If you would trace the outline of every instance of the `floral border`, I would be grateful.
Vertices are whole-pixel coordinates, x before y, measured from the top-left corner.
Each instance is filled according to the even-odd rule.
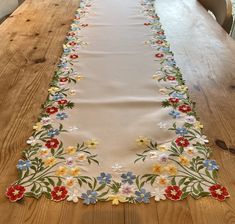
[[[153,34],[150,40],[144,43],[156,50],[154,57],[163,66],[153,76],[153,81],[168,84],[159,91],[166,97],[162,102],[162,107],[170,109],[169,114],[175,121],[168,130],[175,132],[177,138],[168,145],[160,145],[154,140],[141,136],[136,140],[138,145],[144,148],[144,152],[137,154],[135,162],[155,161],[151,173],[143,175],[137,175],[132,172],[122,173],[121,168],[117,163],[112,169],[120,175],[120,181],[114,180],[111,174],[103,172],[97,177],[82,176],[78,164],[83,163],[89,164],[94,163],[99,164],[97,157],[91,150],[97,147],[98,141],[93,139],[65,148],[58,138],[59,133],[67,132],[60,121],[68,118],[66,110],[73,108],[74,104],[68,99],[77,92],[65,86],[82,81],[84,77],[73,70],[73,63],[79,61],[79,55],[77,51],[81,46],[88,44],[79,39],[79,30],[86,28],[90,25],[81,23],[79,19],[87,14],[92,2],[88,0],[83,0],[71,26],[71,30],[67,35],[67,40],[64,46],[64,53],[49,89],[49,95],[43,107],[43,111],[38,121],[34,127],[35,133],[28,140],[29,148],[23,152],[24,160],[19,160],[17,167],[19,172],[19,179],[7,189],[6,196],[13,202],[22,200],[24,196],[38,198],[43,195],[54,201],[61,201],[66,199],[75,203],[82,199],[84,204],[94,204],[98,201],[112,201],[112,205],[117,205],[121,202],[140,203],[148,203],[153,196],[156,201],[169,199],[173,201],[184,200],[189,194],[196,199],[201,197],[210,195],[216,199],[222,201],[229,197],[227,189],[216,182],[218,166],[215,161],[209,159],[210,151],[206,145],[208,141],[202,133],[203,126],[198,120],[195,110],[195,105],[190,99],[180,71],[174,59],[158,16],[156,14],[153,0],[142,0],[143,13],[146,17],[147,22],[143,24],[146,28],[150,28]],[[81,192],[77,189],[84,185],[88,188],[86,192]],[[179,125],[176,119],[184,117],[184,123]],[[153,192],[147,191],[147,184],[154,188]],[[167,124],[161,121],[160,128],[166,128]],[[76,127],[71,127],[71,131],[76,130]],[[56,171],[51,171],[56,167]]]

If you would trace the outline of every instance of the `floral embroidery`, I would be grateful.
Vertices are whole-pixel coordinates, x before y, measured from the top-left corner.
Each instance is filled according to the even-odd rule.
[[[88,44],[79,38],[79,30],[89,28],[89,24],[80,23],[80,18],[87,14],[91,5],[91,0],[81,0],[81,8],[77,10],[74,21],[66,37],[67,41],[64,45],[64,52],[48,91],[49,94],[37,123],[32,128],[36,131],[27,141],[29,147],[23,153],[24,159],[19,160],[17,166],[20,178],[6,190],[6,195],[11,202],[22,200],[24,196],[38,198],[43,195],[52,200],[57,202],[65,200],[76,203],[81,199],[85,205],[94,204],[98,201],[112,201],[113,206],[123,202],[138,203],[149,203],[151,196],[157,201],[169,199],[173,201],[184,200],[189,194],[196,199],[201,197],[210,195],[221,202],[230,196],[227,189],[216,182],[217,172],[219,167],[215,161],[209,159],[210,151],[206,144],[208,140],[202,133],[203,126],[198,120],[195,110],[195,105],[190,99],[180,71],[175,62],[164,32],[155,11],[153,0],[141,0],[144,14],[148,20],[143,25],[153,33],[151,39],[144,42],[156,50],[153,59],[161,63],[161,67],[152,77],[155,82],[164,83],[163,87],[159,90],[163,98],[162,107],[166,109],[166,114],[172,118],[173,123],[163,121],[158,124],[160,128],[172,131],[177,136],[170,142],[159,145],[155,140],[145,136],[139,136],[136,140],[136,145],[145,151],[136,155],[135,163],[148,161],[152,164],[149,169],[149,173],[142,175],[136,174],[129,170],[124,173],[122,165],[117,163],[112,165],[110,173],[101,172],[98,177],[85,176],[81,164],[99,164],[95,150],[99,145],[99,141],[95,139],[89,139],[76,145],[64,145],[60,138],[60,133],[79,131],[78,127],[74,126],[64,129],[62,121],[68,118],[67,110],[72,109],[75,104],[69,100],[77,93],[75,89],[67,88],[68,84],[81,82],[85,77],[73,69],[73,63],[81,58],[76,52],[78,48]],[[154,191],[149,193],[147,185],[153,186]],[[179,117],[183,119],[179,124]],[[114,178],[115,174],[119,178]],[[86,189],[84,193],[83,186]]]

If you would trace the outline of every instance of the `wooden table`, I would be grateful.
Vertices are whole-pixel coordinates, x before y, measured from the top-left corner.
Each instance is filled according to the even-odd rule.
[[[79,4],[78,0],[26,0],[15,13],[0,26],[0,151],[0,223],[14,224],[27,223],[40,224],[45,223],[52,224],[56,223],[109,224],[166,224],[170,223],[179,224],[224,224],[235,223],[235,156],[228,152],[215,147],[214,140],[218,138],[223,140],[230,146],[235,146],[235,43],[195,0],[157,0],[159,14],[179,66],[183,73],[190,90],[191,97],[197,102],[197,110],[205,127],[205,132],[211,141],[213,156],[220,165],[220,181],[230,190],[231,198],[225,202],[221,203],[209,198],[204,198],[197,201],[191,198],[181,202],[175,202],[168,201],[157,203],[152,201],[151,205],[133,205],[127,204],[113,207],[110,202],[87,207],[80,203],[76,204],[64,202],[56,203],[43,198],[38,201],[33,199],[27,199],[23,204],[11,203],[3,196],[7,186],[17,178],[16,165],[22,150],[26,145],[26,139],[32,134],[32,126],[35,122],[40,111],[40,105],[45,101],[47,94],[47,89],[62,50],[62,45],[75,11]]]

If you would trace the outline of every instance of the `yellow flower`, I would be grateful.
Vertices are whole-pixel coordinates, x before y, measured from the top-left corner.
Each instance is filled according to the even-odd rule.
[[[162,88],[158,91],[163,95],[165,95],[169,93],[169,90],[165,88]]]
[[[73,146],[68,146],[65,151],[67,154],[72,155],[76,153],[77,148]]]
[[[165,145],[160,145],[157,147],[159,151],[164,152],[168,150],[168,147]]]
[[[59,91],[61,89],[57,87],[52,87],[48,89],[48,92],[52,94],[53,94]]]
[[[197,153],[196,152],[195,148],[191,147],[187,147],[186,149],[185,147],[185,151],[189,156],[193,156]]]
[[[79,161],[77,162],[81,161],[85,161],[87,158],[88,157],[84,154],[78,154],[80,155],[76,156],[76,161]]]
[[[165,170],[171,175],[176,175],[178,171],[177,167],[175,165],[171,164],[169,164],[166,168],[165,166]]]
[[[77,82],[78,81],[79,81],[85,78],[83,77],[85,76],[77,75],[76,77]]]
[[[95,139],[90,139],[92,140],[87,140],[85,143],[86,147],[90,149],[96,149],[96,146],[100,143]]]
[[[80,168],[78,167],[74,167],[70,169],[70,175],[73,176],[78,176],[81,172]]]
[[[73,187],[75,183],[75,179],[72,177],[67,177],[65,180],[65,185],[68,187]]]
[[[56,158],[52,157],[49,157],[44,160],[44,164],[47,166],[53,166],[56,162]]]
[[[158,81],[159,80],[160,80],[162,76],[160,75],[155,74],[155,75],[152,76],[153,79]]]
[[[112,205],[118,205],[120,201],[122,203],[127,201],[125,197],[121,195],[109,195],[107,201],[112,201]]]
[[[203,125],[198,121],[196,121],[194,125],[194,127],[198,130],[203,129]]]
[[[181,155],[180,157],[179,155],[179,161],[182,165],[187,166],[190,164],[190,160],[186,157]]]
[[[76,95],[77,91],[75,90],[70,90],[69,93],[69,95],[74,96]]]
[[[49,153],[49,149],[45,148],[43,148],[39,150],[39,155],[43,157],[47,156]]]
[[[167,177],[168,176],[161,175],[157,177],[156,180],[156,181],[159,185],[164,186],[168,185],[169,181]]]
[[[184,85],[180,85],[182,86],[177,86],[176,89],[182,92],[186,92],[188,89],[188,87]]]
[[[156,174],[158,174],[162,173],[163,169],[162,165],[160,164],[154,164],[152,168],[152,172]]]
[[[43,125],[42,126],[41,122],[37,122],[33,127],[34,130],[39,131],[42,129]]]
[[[67,168],[63,166],[61,166],[56,170],[55,174],[58,176],[63,176],[67,174]]]
[[[145,145],[149,144],[149,140],[150,141],[147,137],[139,136],[138,139],[136,139],[137,144],[141,146],[141,145]]]

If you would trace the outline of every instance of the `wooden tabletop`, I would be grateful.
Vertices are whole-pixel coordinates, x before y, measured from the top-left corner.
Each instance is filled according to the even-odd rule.
[[[224,140],[228,146],[235,148],[235,43],[200,5],[196,0],[157,0],[157,9],[169,40],[177,62],[183,73],[191,95],[192,99],[197,102],[197,110],[205,127],[204,131],[210,140],[214,158],[220,165],[219,180],[230,190],[231,198],[222,203],[209,198],[195,200],[191,198],[181,202],[166,201],[158,203],[152,202],[148,205],[136,205],[124,204],[114,207],[109,203],[99,203],[94,206],[84,206],[81,202],[77,204],[64,202],[56,203],[44,198],[39,200],[27,198],[24,203],[10,203],[4,196],[5,188],[17,178],[16,165],[22,151],[26,146],[26,140],[32,133],[32,128],[40,112],[40,106],[46,99],[48,87],[57,63],[62,51],[62,45],[65,39],[65,35],[74,16],[75,11],[79,4],[78,0],[26,0],[15,13],[0,26],[0,178],[0,223],[14,224],[27,223],[40,224],[45,223],[52,224],[56,223],[97,224],[185,224],[230,224],[235,223],[235,155],[221,149],[215,145],[214,140],[219,139]]]

